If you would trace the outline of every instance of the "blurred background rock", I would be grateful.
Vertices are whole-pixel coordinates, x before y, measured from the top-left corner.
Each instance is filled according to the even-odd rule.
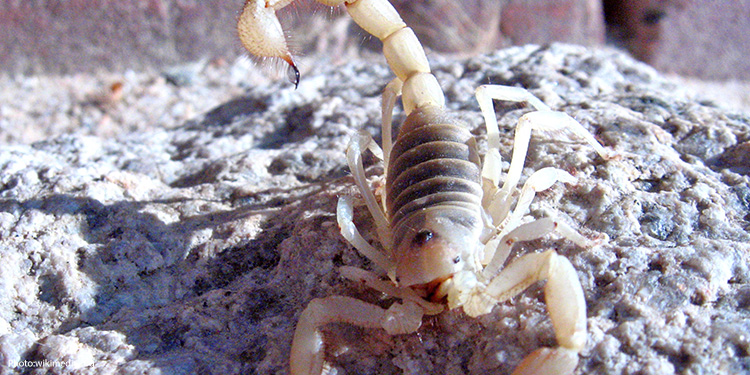
[[[435,0],[429,1],[393,0],[394,4],[428,47],[443,53],[472,54],[517,44],[559,42],[589,45],[613,44],[625,48],[633,55],[665,72],[710,79],[746,79],[750,77],[750,34],[750,1],[646,0]],[[243,53],[234,33],[235,20],[242,5],[242,0],[142,0],[121,2],[102,0],[46,0],[18,1],[11,0],[0,3],[0,69],[7,73],[63,73],[160,67],[207,58],[233,58]],[[314,54],[322,45],[328,50],[330,41],[344,42],[355,39],[353,45],[359,45],[361,38],[330,22],[346,12],[321,6],[311,0],[300,0],[282,12],[299,53]],[[342,21],[351,27],[347,16]]]

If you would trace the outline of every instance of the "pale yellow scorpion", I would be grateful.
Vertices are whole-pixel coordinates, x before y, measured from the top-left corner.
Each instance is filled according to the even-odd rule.
[[[332,296],[312,300],[302,313],[296,326],[290,357],[291,374],[318,375],[331,369],[326,361],[321,326],[334,322],[343,322],[370,328],[383,328],[390,334],[416,333],[424,316],[459,307],[471,318],[489,313],[494,305],[518,294],[533,283],[546,278],[545,297],[559,347],[540,348],[526,357],[513,373],[520,374],[568,374],[576,370],[579,354],[587,340],[586,306],[581,285],[572,264],[553,250],[524,255],[503,268],[513,242],[539,238],[553,231],[585,248],[592,242],[562,222],[547,217],[526,223],[523,219],[536,192],[547,189],[557,181],[572,183],[576,179],[564,170],[544,167],[527,178],[516,199],[515,189],[519,182],[532,129],[551,130],[567,129],[587,142],[604,158],[609,154],[581,124],[563,112],[555,112],[525,89],[485,84],[476,90],[476,97],[486,122],[488,151],[481,161],[474,137],[446,112],[444,95],[430,68],[422,46],[415,35],[387,0],[317,0],[329,6],[344,5],[355,22],[382,41],[385,58],[396,76],[384,89],[382,120],[382,151],[369,136],[355,137],[347,151],[347,159],[355,181],[375,222],[382,249],[375,248],[362,237],[352,221],[353,203],[350,197],[341,198],[336,212],[342,235],[363,255],[383,270],[390,280],[385,280],[374,273],[353,267],[341,267],[341,274],[400,300],[387,309],[346,296]],[[282,58],[299,75],[275,12],[294,0],[247,0],[239,20],[238,29],[243,45],[255,56]],[[492,99],[527,103],[537,110],[523,115],[516,128],[513,154],[502,188],[499,127],[492,103]],[[382,158],[385,166],[385,190],[380,203],[368,184],[362,162],[362,154],[368,148]],[[407,117],[394,141],[392,137],[392,110],[400,94]]]

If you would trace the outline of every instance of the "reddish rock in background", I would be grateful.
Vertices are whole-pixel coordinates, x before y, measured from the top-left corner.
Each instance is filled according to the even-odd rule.
[[[688,5],[667,14],[663,23],[659,50],[647,61],[658,69],[686,75],[715,79],[750,79],[750,33],[750,1],[726,1],[708,2],[690,1]]]
[[[463,1],[441,0],[428,2],[405,0],[393,0],[392,2],[400,11],[404,19],[417,33],[424,44],[440,52],[455,53],[478,53],[514,45],[562,42],[586,45],[604,44],[605,34],[603,14],[600,0],[471,0]]]
[[[428,1],[392,0],[395,5],[426,46],[440,52],[473,54],[516,44],[562,42],[589,45],[600,45],[607,41],[626,48],[636,57],[664,71],[712,79],[746,79],[750,77],[750,36],[745,32],[750,26],[750,2],[703,2],[692,0],[437,0]],[[8,1],[0,3],[0,71],[11,73],[62,73],[157,68],[205,58],[233,58],[243,53],[234,29],[236,18],[243,4],[242,0],[189,1],[185,0],[138,0],[134,1],[72,0],[66,1],[39,0],[32,1]],[[343,15],[344,11],[328,9],[312,0],[300,0],[282,12],[297,51],[306,55],[325,49],[330,55],[332,42],[342,46],[345,39],[358,41],[347,45],[360,46],[363,35],[346,31],[346,21],[335,23],[331,19]]]
[[[712,79],[750,79],[750,62],[747,58],[750,53],[750,3],[746,1],[713,1],[709,2],[693,0],[603,0],[610,40],[626,48],[637,58],[654,66],[659,70],[690,76]]]
[[[81,71],[120,70],[131,68],[159,67],[202,58],[225,57],[231,58],[243,53],[234,30],[237,15],[243,5],[241,0],[220,0],[207,2],[171,0],[146,0],[123,2],[113,2],[101,0],[73,0],[65,2],[42,0],[33,4],[29,2],[4,2],[0,7],[0,70],[14,73],[65,73]],[[393,1],[406,20],[417,32],[427,46],[441,52],[474,53],[516,44],[558,41],[585,44],[599,44],[603,42],[604,32],[601,8],[597,0],[474,0],[462,2],[443,0],[427,2]],[[314,51],[317,45],[311,38],[322,33],[343,33],[342,28],[320,27],[313,33],[305,32],[323,18],[332,18],[345,12],[329,11],[311,1],[298,1],[285,16],[287,25],[294,28],[295,47],[303,53]]]
[[[562,0],[558,1],[542,0],[510,0],[503,9],[501,19],[501,32],[516,45],[531,43],[545,43],[555,41],[587,45],[603,44],[605,33],[602,5],[599,0]]]
[[[623,0],[603,0],[603,6],[607,25],[608,39],[612,42],[627,49],[635,57],[641,60],[648,60],[658,51],[662,22],[672,1],[668,0],[637,0],[633,1]]]
[[[237,12],[241,6],[240,2],[232,0],[204,1],[152,0],[120,1],[92,0],[76,0],[64,1],[43,0],[39,1],[4,1],[0,5],[0,69],[7,72],[22,73],[67,73],[71,72],[156,67],[213,56],[236,55],[240,48],[235,36],[234,25]]]

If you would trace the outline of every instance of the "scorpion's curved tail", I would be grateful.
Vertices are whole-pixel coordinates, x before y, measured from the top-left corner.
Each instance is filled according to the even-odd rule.
[[[345,4],[347,10],[356,23],[365,30],[383,42],[383,52],[390,67],[397,77],[393,91],[401,91],[404,108],[408,115],[414,108],[432,105],[444,107],[444,94],[432,73],[422,46],[411,28],[407,27],[393,6],[386,0],[316,0],[326,5],[333,6]],[[283,30],[275,14],[276,11],[292,3],[295,0],[247,0],[238,22],[238,31],[242,44],[253,56],[262,57],[279,58],[288,63],[295,73],[294,84],[299,83],[299,73],[288,47]]]

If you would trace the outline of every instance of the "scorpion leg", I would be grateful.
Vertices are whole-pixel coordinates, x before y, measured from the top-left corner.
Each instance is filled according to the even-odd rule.
[[[495,248],[487,250],[485,254],[485,263],[488,265],[483,269],[483,274],[486,279],[490,279],[496,276],[505,262],[510,252],[512,245],[520,241],[526,241],[539,238],[549,233],[554,232],[582,247],[586,247],[590,244],[588,240],[564,222],[546,217],[519,226],[502,237],[498,236],[499,240],[493,243]]]
[[[383,152],[367,133],[361,132],[357,136],[352,139],[347,149],[347,160],[353,177],[362,195],[376,225],[378,235],[383,245],[386,249],[391,249],[391,244],[389,232],[389,226],[383,208],[378,202],[368,183],[364,169],[362,159],[362,154],[364,150],[369,148],[377,157],[383,159]]]
[[[401,95],[403,83],[399,78],[394,78],[385,88],[382,96],[382,100],[381,119],[382,117],[381,135],[383,148],[382,152],[383,152],[384,171],[388,171],[390,155],[393,145],[393,130],[392,121],[393,111],[397,98]],[[386,189],[383,189],[381,196],[381,203],[382,207],[386,207],[387,197]]]
[[[488,148],[491,150],[499,148],[499,129],[497,125],[497,120],[492,103],[492,99],[519,102],[527,102],[538,111],[525,114],[519,121],[515,131],[514,147],[510,165],[504,184],[498,193],[494,194],[502,200],[509,200],[511,196],[511,191],[517,184],[520,179],[532,129],[550,131],[569,130],[592,146],[598,154],[604,158],[610,158],[610,155],[580,123],[565,113],[553,111],[545,104],[525,89],[514,87],[494,85],[483,85],[476,89],[476,97],[486,122],[488,142]],[[493,182],[499,180],[498,161],[493,160],[483,166],[482,176],[486,178],[490,177]],[[492,156],[496,158],[500,156]]]
[[[492,85],[483,85],[476,88],[475,95],[484,118],[487,132],[488,144],[488,150],[483,167],[482,176],[493,182],[495,187],[498,186],[500,178],[500,156],[499,152],[500,142],[500,137],[498,123],[493,104],[493,100],[501,100],[517,102],[527,102],[532,105],[535,109],[550,111],[549,107],[525,89],[510,86]]]
[[[323,298],[313,299],[303,311],[296,326],[290,357],[290,371],[292,375],[316,375],[327,374],[330,370],[330,366],[325,361],[323,337],[319,328],[330,323],[347,323],[366,328],[383,328],[390,334],[401,334],[415,332],[421,324],[423,312],[422,308],[412,301],[404,301],[404,303],[394,303],[390,308],[386,310],[379,307],[350,297],[340,296],[331,296]]]
[[[337,209],[337,219],[342,236],[351,244],[363,255],[385,272],[391,277],[395,277],[395,265],[391,259],[381,251],[375,248],[366,241],[361,235],[353,222],[353,206],[351,197],[341,197],[338,202]]]
[[[513,373],[516,374],[569,374],[573,372],[578,362],[578,355],[587,341],[586,322],[586,306],[582,288],[572,264],[553,250],[542,253],[525,255],[505,268],[487,286],[486,293],[497,302],[502,302],[518,294],[534,282],[547,279],[545,287],[545,299],[559,347],[555,348],[540,348],[526,357]]]
[[[393,141],[392,122],[393,111],[397,97],[401,95],[403,83],[400,79],[395,78],[385,87],[382,98],[382,111],[381,115],[382,121],[382,138],[384,161],[384,170],[388,170],[389,159],[392,148]],[[385,202],[385,195],[383,195],[383,202]]]
[[[500,147],[500,139],[498,123],[492,102],[494,100],[500,100],[516,102],[527,102],[537,110],[542,111],[550,111],[549,107],[531,93],[524,89],[516,87],[497,85],[483,85],[476,88],[475,95],[486,123],[488,142],[488,148],[496,149]]]
[[[343,266],[338,269],[342,276],[350,280],[363,283],[367,286],[389,296],[416,303],[424,310],[424,314],[430,315],[434,315],[443,311],[444,309],[442,304],[433,303],[426,300],[417,294],[413,289],[407,288],[400,288],[396,286],[391,282],[385,281],[379,278],[376,274],[359,268],[347,266]]]
[[[491,200],[487,208],[488,213],[491,215],[494,225],[502,230],[499,235],[501,236],[518,226],[523,216],[527,213],[531,203],[536,193],[550,188],[555,182],[559,181],[571,184],[576,182],[576,178],[564,171],[556,168],[547,167],[534,172],[527,180],[522,187],[513,212],[509,215],[511,203],[510,200],[498,193]]]
[[[505,242],[512,237],[511,233],[519,228],[521,220],[528,211],[530,205],[536,193],[547,189],[552,186],[555,182],[560,181],[567,183],[573,183],[577,180],[568,173],[559,169],[547,167],[535,172],[527,180],[522,188],[514,210],[509,216],[510,200],[492,199],[486,209],[499,233],[485,245],[482,264],[487,264],[500,255],[509,250],[509,246],[505,247]],[[589,246],[590,242],[576,231],[563,223],[559,221],[555,229],[566,238],[583,247]],[[507,253],[499,260],[492,261],[499,268],[504,261]],[[534,238],[541,237],[545,232]],[[531,230],[532,235],[535,230]]]

